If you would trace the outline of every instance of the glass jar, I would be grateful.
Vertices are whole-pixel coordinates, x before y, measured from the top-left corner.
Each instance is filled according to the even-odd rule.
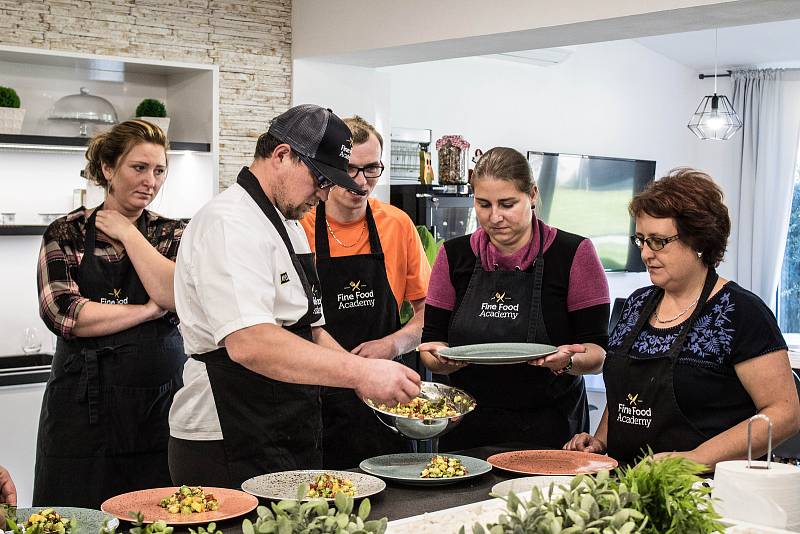
[[[467,183],[467,157],[469,149],[469,144],[461,135],[447,135],[436,141],[438,157],[439,179],[440,184],[448,185],[463,184]]]

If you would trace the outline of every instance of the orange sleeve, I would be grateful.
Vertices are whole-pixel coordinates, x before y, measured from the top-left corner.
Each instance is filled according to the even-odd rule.
[[[404,299],[411,301],[423,299],[427,296],[428,284],[431,272],[431,268],[424,252],[420,238],[412,221],[407,217],[405,217],[402,225],[407,252],[406,256],[405,283],[405,292]]]
[[[316,206],[299,221],[305,232],[312,252],[316,252],[315,249],[315,230],[316,210]]]

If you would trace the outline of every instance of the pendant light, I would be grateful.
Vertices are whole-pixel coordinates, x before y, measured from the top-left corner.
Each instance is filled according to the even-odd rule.
[[[691,118],[687,126],[700,140],[728,140],[742,127],[742,122],[736,113],[729,99],[724,95],[717,95],[717,60],[718,30],[715,28],[715,55],[714,78],[714,94],[704,97]]]

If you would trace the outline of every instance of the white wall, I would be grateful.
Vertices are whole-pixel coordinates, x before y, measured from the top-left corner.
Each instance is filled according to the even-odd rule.
[[[387,202],[389,198],[389,180],[388,163],[390,159],[390,151],[391,109],[389,75],[375,69],[301,60],[295,60],[293,64],[293,82],[292,105],[311,103],[331,108],[337,115],[343,118],[354,115],[359,115],[375,126],[384,139],[383,163],[388,167],[377,184],[373,195]]]

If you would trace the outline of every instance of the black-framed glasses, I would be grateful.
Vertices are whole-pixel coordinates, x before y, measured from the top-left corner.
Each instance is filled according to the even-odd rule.
[[[645,244],[653,251],[660,251],[669,243],[680,239],[679,235],[678,234],[665,238],[655,237],[651,237],[645,238],[635,235],[630,236],[630,242],[635,246],[641,250]]]
[[[327,189],[335,185],[332,181],[323,174],[308,158],[298,152],[295,152],[299,158],[306,166],[310,170],[312,174],[317,180],[317,186],[322,190]]]
[[[375,180],[381,176],[385,167],[381,162],[377,164],[372,164],[364,167],[360,167],[349,165],[348,168],[348,175],[352,178],[356,178],[359,172],[362,172],[366,180]]]

